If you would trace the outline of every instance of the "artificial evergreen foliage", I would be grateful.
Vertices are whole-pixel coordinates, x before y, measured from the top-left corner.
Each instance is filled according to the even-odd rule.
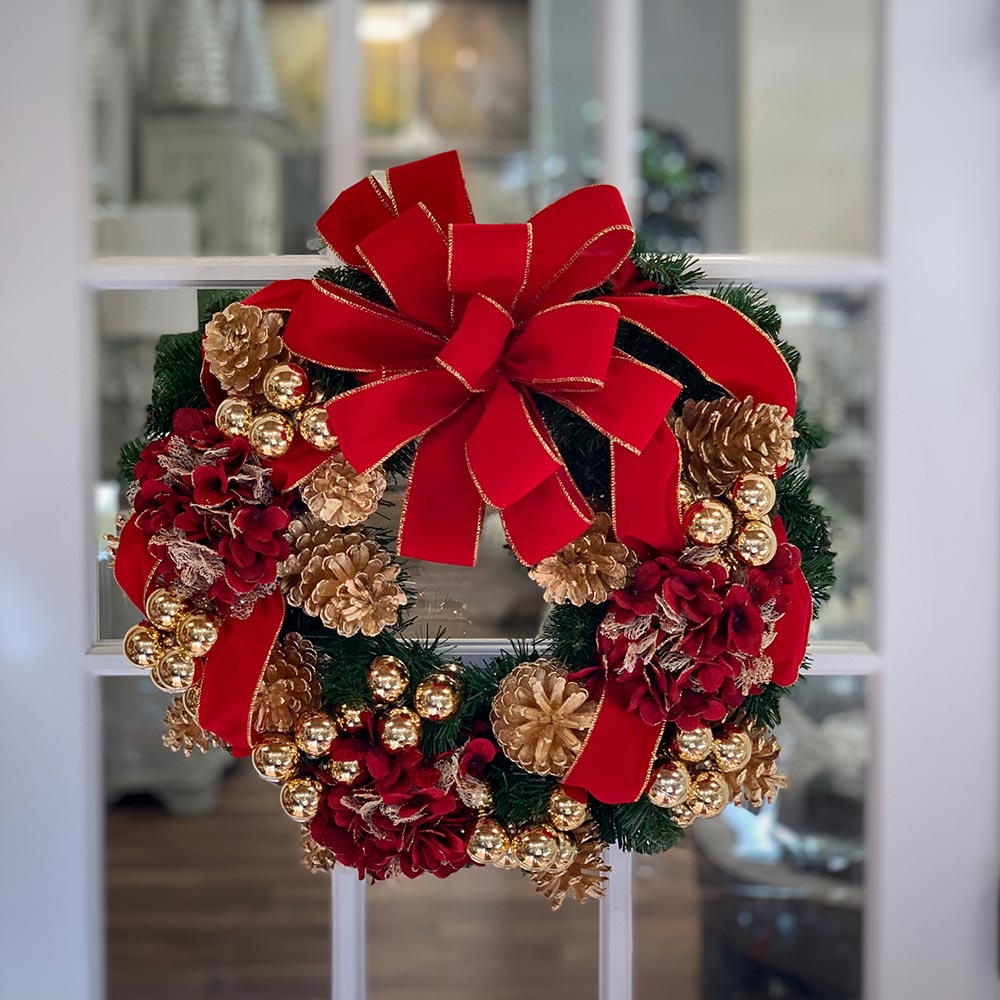
[[[626,851],[649,855],[665,851],[676,844],[683,836],[683,831],[672,819],[667,811],[654,805],[645,798],[633,803],[618,805],[608,805],[591,798],[590,803],[592,814],[598,826],[601,838],[607,843],[616,844]]]

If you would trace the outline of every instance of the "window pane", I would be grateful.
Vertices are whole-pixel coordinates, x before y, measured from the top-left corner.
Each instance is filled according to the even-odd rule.
[[[835,4],[797,0],[712,0],[691,5],[683,0],[647,0],[643,7],[642,132],[640,163],[645,192],[640,228],[652,248],[718,252],[796,251],[870,253],[876,249],[874,176],[876,171],[878,0],[856,0]]]
[[[555,914],[522,872],[487,868],[463,871],[442,881],[428,876],[411,881],[398,879],[370,887],[367,892],[368,970],[368,1000],[498,1000],[544,1000],[567,997],[589,1000],[597,997],[598,969],[598,904],[593,900],[581,906],[570,898]]]
[[[635,859],[633,881],[635,904],[635,995],[638,1000],[657,1000],[666,993],[672,1000],[770,1000],[778,997],[817,1000],[851,1000],[860,996],[864,905],[864,796],[868,733],[864,679],[856,677],[816,677],[801,682],[783,703],[781,771],[789,777],[789,787],[756,814],[731,805],[718,819],[695,822],[681,845],[663,855]]]
[[[170,0],[92,0],[88,44],[91,83],[94,231],[96,253],[112,255],[264,254],[305,251],[319,210],[328,4],[323,0]]]
[[[594,125],[596,80],[594,42],[595,5],[592,0],[557,0],[539,5],[522,0],[365,0],[358,28],[364,63],[365,148],[369,169],[380,169],[449,148],[458,148],[476,217],[483,222],[518,221],[586,179]]]
[[[280,809],[276,788],[259,779],[247,760],[237,762],[221,749],[187,758],[162,746],[160,721],[170,700],[145,678],[114,678],[102,679],[104,756],[107,997],[111,1000],[171,1000],[177,996],[198,1000],[229,996],[258,1000],[319,1000],[330,995],[330,880],[307,871],[300,863],[299,828]]]

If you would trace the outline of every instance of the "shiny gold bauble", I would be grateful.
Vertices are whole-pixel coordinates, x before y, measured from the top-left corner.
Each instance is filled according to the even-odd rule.
[[[460,687],[464,679],[465,670],[461,664],[454,662],[448,662],[442,664],[437,668],[437,672],[445,674],[452,678],[453,682]]]
[[[258,774],[266,780],[275,782],[287,780],[296,772],[300,759],[299,751],[292,739],[282,734],[270,734],[262,737],[260,742],[251,751],[251,761]]]
[[[162,644],[159,632],[147,622],[133,626],[127,631],[123,641],[123,649],[125,657],[135,666],[145,669],[153,667],[161,655],[162,649]]]
[[[176,693],[184,691],[191,687],[194,682],[196,673],[196,665],[193,658],[185,651],[175,647],[165,651],[152,669],[150,676],[155,686],[161,690],[167,692]]]
[[[537,825],[524,828],[517,833],[512,841],[511,847],[520,867],[527,871],[539,872],[549,869],[556,859],[559,849],[558,832],[546,825]]]
[[[321,802],[322,786],[316,779],[302,776],[290,778],[281,786],[280,799],[282,807],[288,816],[298,822],[308,822],[316,816]]]
[[[673,808],[685,802],[688,796],[691,785],[691,778],[683,764],[673,761],[668,761],[659,767],[656,772],[647,794],[648,799],[655,805],[662,808]]]
[[[395,702],[404,694],[407,688],[409,677],[406,665],[396,657],[388,655],[384,655],[375,658],[371,663],[368,670],[368,681],[376,701],[387,703]]]
[[[342,760],[330,759],[327,765],[327,772],[335,783],[351,785],[361,774],[361,762],[357,760]]]
[[[694,822],[697,816],[690,806],[685,803],[675,807],[670,810],[670,816],[677,825],[682,828],[687,828]]]
[[[696,496],[695,491],[691,485],[683,481],[679,481],[677,488],[678,509],[681,516],[691,504],[695,502]]]
[[[576,829],[585,821],[588,811],[587,801],[581,801],[565,792],[563,788],[557,786],[552,792],[549,799],[548,812],[551,824],[557,831],[570,831]]]
[[[337,727],[333,718],[321,711],[311,710],[303,713],[296,721],[294,728],[294,741],[302,752],[311,757],[321,757],[328,752],[332,743],[338,735]]]
[[[152,591],[146,599],[145,605],[146,615],[150,622],[158,629],[172,631],[177,627],[181,620],[189,611],[188,604],[165,588],[159,588]]]
[[[691,796],[689,802],[690,807],[696,815],[707,817],[715,816],[722,812],[731,800],[731,790],[728,783],[722,774],[716,771],[707,771],[696,774],[692,782]]]
[[[330,451],[336,446],[337,440],[334,434],[328,428],[328,415],[325,407],[317,406],[308,408],[301,414],[298,424],[299,431],[303,439],[312,446],[324,451]]]
[[[414,705],[419,715],[424,719],[432,721],[441,721],[451,718],[459,708],[460,698],[458,689],[451,677],[441,672],[430,675],[417,686],[414,693]]]
[[[688,538],[694,544],[702,546],[714,546],[722,544],[729,538],[733,528],[733,516],[727,505],[717,500],[705,499],[695,501],[685,511],[683,517],[683,525]]]
[[[211,616],[200,613],[191,613],[181,620],[177,630],[177,638],[178,644],[192,655],[197,657],[206,655],[210,650],[218,638],[218,626]]]
[[[734,550],[743,561],[752,566],[761,566],[771,561],[774,557],[777,551],[778,544],[776,536],[770,525],[763,521],[748,521],[738,533],[733,545]]]
[[[493,797],[489,787],[484,784],[475,784],[471,787],[463,789],[462,794],[462,799],[465,804],[471,808],[483,811],[492,809],[493,805]]]
[[[397,752],[417,746],[420,740],[422,728],[420,717],[409,708],[398,706],[388,710],[379,722],[379,732],[381,741],[384,747],[391,752]]]
[[[360,733],[366,728],[362,716],[363,709],[351,707],[345,704],[337,710],[336,719],[337,726],[340,732],[346,734]]]
[[[265,413],[255,418],[252,422],[249,435],[250,444],[257,454],[266,458],[277,458],[286,453],[291,445],[294,437],[294,426],[288,417],[280,413]]]
[[[730,491],[730,496],[738,512],[746,518],[762,518],[770,512],[776,501],[776,491],[774,483],[769,477],[756,473],[747,473],[738,479]]]
[[[466,850],[470,859],[479,864],[496,863],[509,851],[510,841],[506,831],[497,821],[490,817],[482,817],[477,822],[469,838]]]
[[[697,762],[706,759],[712,751],[714,739],[711,729],[707,727],[700,727],[692,731],[676,730],[673,746],[677,756],[686,761]]]
[[[556,831],[557,851],[556,856],[549,869],[553,873],[563,873],[571,866],[577,855],[577,849],[575,841],[565,832]]]
[[[713,755],[718,768],[724,772],[735,772],[746,766],[749,762],[752,754],[752,743],[746,732],[734,727],[725,732],[716,739],[713,749]]]
[[[498,868],[506,870],[518,869],[520,865],[512,849],[507,849],[497,860],[493,861],[493,865]]]
[[[305,372],[298,364],[284,363],[273,366],[265,377],[263,385],[264,396],[269,404],[280,410],[294,410],[305,402],[309,393],[309,383]]]
[[[249,435],[254,416],[252,405],[249,400],[239,397],[230,397],[223,400],[219,405],[215,414],[215,424],[225,437],[230,438],[240,435],[245,436]]]

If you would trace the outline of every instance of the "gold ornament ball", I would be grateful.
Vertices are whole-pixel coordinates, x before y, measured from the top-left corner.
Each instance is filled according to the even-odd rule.
[[[557,831],[570,831],[579,827],[586,820],[588,809],[586,801],[581,801],[568,794],[562,787],[556,787],[551,794],[548,805],[548,813],[551,824]]]
[[[705,771],[696,775],[692,782],[691,797],[689,801],[690,808],[698,816],[711,817],[720,814],[730,802],[731,796],[731,790],[725,778],[721,773],[714,771]]]
[[[336,724],[333,718],[323,712],[311,710],[303,713],[297,720],[294,727],[294,735],[295,743],[302,752],[311,757],[319,757],[325,755],[338,734]]]
[[[743,561],[752,566],[762,566],[771,561],[777,552],[778,542],[775,534],[770,525],[763,521],[748,521],[739,532],[734,543],[734,548],[736,552]]]
[[[558,832],[548,826],[542,825],[525,827],[517,833],[512,842],[512,851],[522,869],[535,872],[547,870],[552,866],[558,853]]]
[[[463,790],[462,798],[465,804],[474,809],[482,811],[492,809],[493,805],[493,797],[489,787],[484,784],[478,784]]]
[[[307,822],[314,818],[318,811],[321,800],[322,786],[317,780],[309,777],[294,777],[285,781],[281,788],[280,799],[282,807],[288,816],[297,822]]]
[[[362,715],[363,709],[351,707],[345,704],[338,709],[336,717],[337,726],[340,732],[346,734],[360,733],[365,727]]]
[[[263,737],[259,743],[252,748],[251,761],[257,773],[266,780],[274,782],[284,781],[292,776],[297,770],[300,759],[298,748],[290,738],[282,734],[271,734]]]
[[[713,755],[716,763],[720,770],[727,773],[738,771],[749,763],[752,753],[752,744],[748,735],[743,731],[735,727],[730,729],[717,738],[713,748]]]
[[[370,664],[368,672],[368,681],[376,701],[387,703],[396,702],[406,691],[409,679],[407,668],[403,662],[395,656],[384,655],[375,658]]]
[[[479,864],[496,863],[510,850],[510,842],[507,834],[503,827],[495,820],[489,817],[482,817],[477,822],[469,838],[467,845],[467,853],[470,859]]]
[[[769,477],[756,473],[747,473],[738,479],[729,492],[732,500],[738,512],[745,517],[759,519],[768,514],[776,502],[776,491],[774,483]]]
[[[124,655],[134,666],[145,669],[153,667],[161,655],[162,649],[161,639],[158,631],[147,623],[141,623],[133,626],[127,631],[123,641]]]
[[[165,588],[159,588],[152,591],[148,596],[145,604],[146,616],[155,627],[162,630],[172,631],[177,627],[183,617],[189,612],[189,608],[184,601]]]
[[[328,428],[328,415],[325,407],[317,406],[306,409],[300,417],[298,425],[301,436],[310,445],[324,451],[330,451],[337,445],[337,439]]]
[[[691,485],[683,481],[679,481],[677,488],[678,509],[681,516],[691,504],[695,502],[696,496],[695,491]]]
[[[420,717],[414,712],[408,708],[400,706],[389,709],[381,719],[379,725],[380,738],[384,747],[391,752],[397,752],[415,747],[420,741],[422,728]]]
[[[714,743],[714,739],[711,729],[707,727],[700,727],[690,731],[686,731],[678,729],[675,735],[673,746],[676,753],[683,761],[696,762],[704,760],[711,754]]]
[[[673,808],[685,802],[689,793],[691,785],[691,778],[685,766],[678,762],[670,761],[660,766],[656,772],[647,794],[648,799],[655,805],[662,808]]]
[[[200,613],[194,613],[186,616],[180,623],[177,630],[177,640],[180,646],[187,650],[190,654],[197,657],[206,655],[210,650],[218,638],[218,628],[215,621],[210,616]]]
[[[230,438],[249,435],[254,416],[252,404],[249,400],[239,397],[230,397],[223,400],[219,405],[215,414],[215,424],[225,437]]]
[[[550,866],[549,871],[556,873],[563,873],[569,869],[577,855],[577,849],[575,841],[566,832],[556,831],[557,845],[556,857]]]
[[[172,648],[165,651],[152,669],[151,678],[155,686],[165,692],[176,693],[184,691],[191,687],[194,682],[196,673],[196,665],[193,658],[186,652],[178,648]]]
[[[722,502],[710,499],[696,501],[688,507],[683,516],[683,523],[688,539],[696,545],[705,546],[714,546],[722,544],[729,538],[733,528],[733,518],[730,509]]]
[[[251,446],[257,454],[266,458],[276,458],[285,454],[291,445],[294,437],[294,426],[288,417],[280,413],[265,413],[255,418],[251,425],[249,437]]]
[[[333,781],[339,784],[345,784],[350,785],[360,776],[361,770],[361,763],[357,760],[340,760],[332,759],[328,761],[327,770]]]
[[[263,387],[264,396],[269,404],[280,410],[294,410],[305,402],[309,393],[309,382],[304,370],[298,364],[284,363],[273,366],[265,377]]]
[[[448,675],[440,673],[430,675],[417,686],[414,693],[414,705],[419,715],[424,719],[432,721],[442,721],[450,718],[457,712],[460,702],[460,696],[456,685]]]
[[[686,804],[682,804],[671,809],[670,812],[671,817],[677,825],[683,829],[692,825],[697,816],[690,806]]]
[[[520,867],[518,860],[511,849],[507,849],[498,859],[493,861],[493,865],[499,869],[508,870],[516,869]]]

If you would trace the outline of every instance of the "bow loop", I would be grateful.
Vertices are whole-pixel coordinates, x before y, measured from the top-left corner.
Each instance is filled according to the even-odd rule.
[[[526,281],[531,254],[532,236],[530,223],[520,224],[456,224],[449,227],[448,282],[452,292],[461,295],[483,294],[492,298],[509,310],[513,308]]]

